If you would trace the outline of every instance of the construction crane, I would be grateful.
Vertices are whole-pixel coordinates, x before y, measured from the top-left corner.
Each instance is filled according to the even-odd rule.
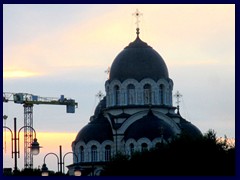
[[[66,112],[69,113],[75,113],[75,106],[77,109],[78,103],[73,99],[66,99],[63,94],[59,98],[41,97],[36,95],[25,93],[21,93],[3,92],[3,102],[8,103],[6,102],[12,101],[15,103],[19,104],[23,104],[24,110],[24,126],[28,126],[28,127],[24,127],[24,167],[27,168],[33,168],[33,156],[30,151],[30,146],[33,141],[33,131],[31,127],[33,127],[33,106],[34,104],[38,105],[42,104],[53,105],[66,105]]]

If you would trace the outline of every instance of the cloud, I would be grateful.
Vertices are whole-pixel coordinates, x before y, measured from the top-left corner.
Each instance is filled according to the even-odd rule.
[[[49,32],[43,31],[42,34],[38,32],[38,36],[31,41],[27,41],[20,44],[18,43],[9,47],[4,48],[4,71],[10,67],[26,73],[30,75],[48,75],[60,72],[66,68],[77,67],[79,68],[98,67],[106,68],[110,65],[115,57],[129,42],[134,40],[135,19],[131,16],[131,12],[135,9],[136,5],[118,5],[112,6],[112,10],[100,13],[94,12],[94,7],[91,12],[96,14],[91,16],[88,20],[76,22],[60,28],[56,32],[49,30]],[[206,59],[207,53],[219,47],[218,45],[209,49],[202,51],[205,45],[211,43],[211,39],[215,39],[213,43],[218,39],[219,35],[228,34],[226,31],[232,28],[226,25],[226,20],[232,20],[230,12],[234,6],[200,5],[138,5],[139,10],[144,12],[141,22],[141,37],[146,40],[157,50],[164,47],[163,55],[167,53],[167,62],[170,64],[180,65],[203,64],[210,64],[217,63],[217,60],[212,59],[208,62],[200,58]],[[179,60],[178,57],[183,54],[188,55],[191,60]],[[194,63],[194,53],[197,59]],[[230,21],[229,25],[235,24]],[[34,17],[38,15],[34,12]],[[195,42],[192,45],[193,38]]]

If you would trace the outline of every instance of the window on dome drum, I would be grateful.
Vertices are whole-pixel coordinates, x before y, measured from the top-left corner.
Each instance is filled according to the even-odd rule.
[[[134,104],[135,98],[135,88],[133,84],[129,84],[127,87],[127,93],[128,103],[129,105]]]
[[[165,85],[161,84],[159,89],[160,103],[160,104],[164,104],[164,86]]]
[[[147,84],[145,85],[144,86],[144,104],[146,105],[147,104],[151,104],[152,103],[151,100],[152,99],[151,94],[151,85]]]
[[[84,147],[82,146],[80,146],[79,153],[79,160],[80,162],[84,162]]]
[[[97,146],[95,145],[94,144],[91,148],[91,158],[92,162],[96,162],[98,158],[97,155]]]
[[[115,105],[119,105],[120,103],[120,92],[119,87],[117,84],[114,88],[115,101]]]
[[[142,148],[142,152],[149,150],[148,149],[148,145],[146,143],[142,143],[141,148]]]
[[[109,161],[111,157],[111,146],[110,145],[106,145],[105,148],[105,161]]]
[[[160,149],[161,147],[161,143],[159,142],[157,143],[156,143],[155,147],[156,149]]]
[[[130,150],[130,154],[131,156],[134,152],[134,144],[132,142],[129,146]]]

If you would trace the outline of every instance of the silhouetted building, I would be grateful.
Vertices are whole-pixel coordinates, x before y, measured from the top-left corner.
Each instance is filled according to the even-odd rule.
[[[95,175],[100,174],[103,164],[111,159],[109,158],[118,152],[131,155],[134,151],[143,151],[158,146],[162,143],[168,143],[175,137],[184,132],[194,137],[203,136],[198,128],[183,118],[181,116],[177,108],[173,106],[172,100],[173,82],[169,76],[168,69],[162,57],[151,47],[140,39],[139,34],[139,28],[137,28],[137,38],[121,51],[114,60],[110,69],[109,79],[105,83],[106,96],[100,101],[95,110],[94,115],[90,117],[90,122],[80,130],[72,144],[72,151],[77,154],[81,167],[84,167],[90,174],[93,170]],[[74,166],[69,166],[70,171]],[[74,162],[78,161],[74,156]]]

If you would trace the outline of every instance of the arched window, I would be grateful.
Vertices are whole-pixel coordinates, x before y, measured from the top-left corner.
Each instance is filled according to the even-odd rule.
[[[151,85],[147,84],[145,85],[144,86],[144,104],[151,104],[151,98],[152,100],[151,93]]]
[[[105,148],[105,161],[109,161],[111,157],[111,146],[110,145],[106,145]]]
[[[97,146],[95,145],[94,144],[91,148],[91,158],[92,162],[96,162],[98,158],[97,155]]]
[[[133,84],[129,84],[127,87],[127,93],[128,103],[129,105],[134,104],[135,98],[135,88]]]
[[[80,162],[84,162],[84,147],[82,146],[80,146],[79,153],[79,158]]]
[[[132,142],[129,146],[130,150],[130,154],[131,156],[134,152],[134,144]]]
[[[120,103],[120,94],[119,87],[117,84],[114,88],[115,104],[115,105],[119,105]]]
[[[161,84],[159,89],[160,103],[161,105],[164,104],[164,86],[165,85]]]
[[[142,143],[141,148],[142,148],[142,152],[149,150],[148,149],[148,145],[146,143]]]
[[[159,142],[157,142],[155,146],[156,149],[160,149],[162,146],[163,145]]]

